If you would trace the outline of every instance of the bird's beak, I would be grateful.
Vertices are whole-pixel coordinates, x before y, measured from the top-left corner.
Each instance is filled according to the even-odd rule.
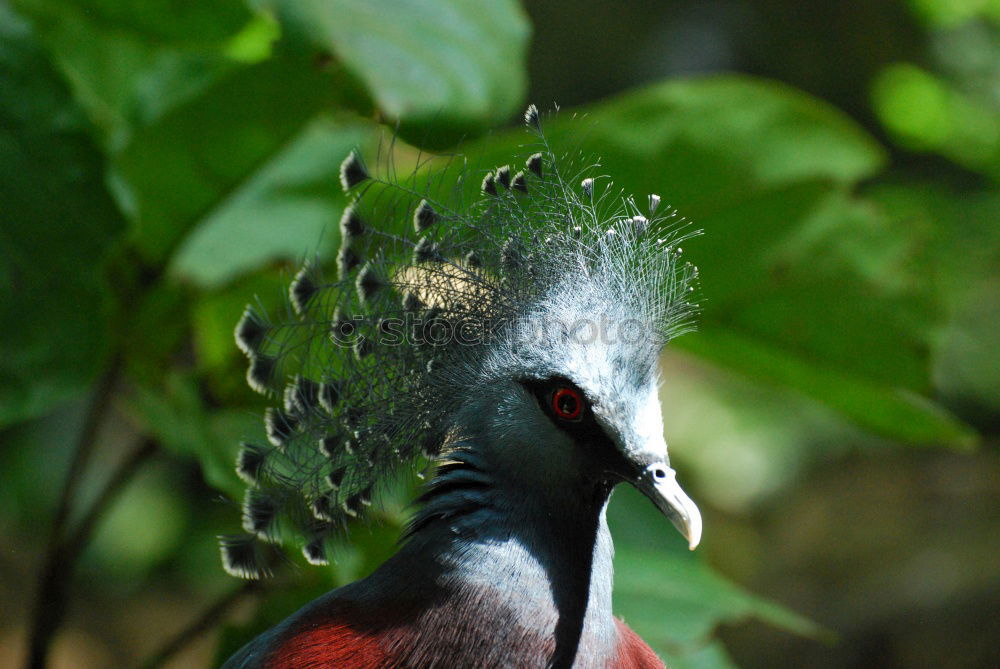
[[[644,469],[635,483],[636,487],[648,497],[667,516],[688,542],[690,550],[694,550],[701,540],[702,520],[700,512],[696,505],[681,488],[676,480],[676,472],[664,463],[654,463]]]

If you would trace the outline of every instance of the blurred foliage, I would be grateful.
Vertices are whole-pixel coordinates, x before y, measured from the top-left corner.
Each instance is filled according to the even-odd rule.
[[[706,233],[686,249],[703,271],[702,331],[679,340],[665,359],[664,411],[673,454],[697,479],[697,497],[716,509],[742,513],[799,479],[816,463],[856,448],[867,454],[906,445],[967,450],[995,437],[1000,404],[997,334],[1000,330],[1000,192],[1000,5],[991,0],[914,0],[886,10],[914,18],[889,40],[924,34],[927,50],[895,52],[856,71],[871,101],[843,103],[856,118],[793,86],[740,73],[653,81],[667,72],[688,72],[685,43],[713,70],[728,63],[699,29],[738,31],[747,8],[739,3],[679,4],[665,33],[651,28],[601,76],[573,61],[559,71],[557,51],[578,49],[575,25],[601,21],[610,4],[560,15],[546,2],[527,9],[550,21],[539,25],[529,59],[529,19],[515,1],[407,3],[386,0],[166,2],[131,0],[16,0],[0,4],[0,325],[0,420],[5,448],[0,454],[0,532],[25,535],[49,516],[85,400],[103,369],[122,366],[102,438],[93,469],[106,470],[135,442],[153,438],[161,449],[160,463],[139,475],[104,520],[81,564],[88,577],[133,592],[155,575],[199,594],[199,602],[231,587],[217,564],[213,537],[238,525],[238,509],[209,490],[238,499],[243,486],[231,468],[239,440],[258,437],[263,402],[247,389],[231,330],[247,301],[277,304],[297,260],[315,251],[329,258],[344,200],[336,181],[340,160],[354,146],[369,156],[395,132],[400,160],[413,162],[415,150],[455,147],[484,170],[525,153],[523,130],[493,130],[518,115],[532,76],[563,71],[568,103],[590,101],[623,76],[646,85],[548,116],[545,130],[554,148],[598,159],[619,186],[638,197],[655,192]],[[736,666],[715,630],[752,618],[809,638],[829,638],[819,625],[739,587],[683,547],[641,499],[624,493],[612,505],[619,613],[677,668]],[[374,527],[358,527],[332,569],[301,571],[273,586],[250,623],[226,625],[220,656],[321,592],[362,575],[391,553],[414,483],[405,482]],[[787,80],[809,88],[783,53],[754,56],[752,72],[773,57]],[[80,499],[97,499],[104,479],[87,476]],[[615,7],[623,31],[646,15]],[[820,78],[838,102],[845,85]],[[880,26],[882,8],[858,17]],[[716,540],[710,513],[705,548]]]
[[[85,389],[107,355],[108,322],[110,297],[100,260],[121,238],[126,223],[103,186],[103,159],[89,139],[87,118],[73,101],[49,59],[33,39],[27,24],[0,6],[0,76],[4,82],[0,95],[0,141],[3,151],[0,163],[0,194],[2,222],[0,268],[4,292],[1,343],[6,354],[0,368],[0,425],[39,415]]]

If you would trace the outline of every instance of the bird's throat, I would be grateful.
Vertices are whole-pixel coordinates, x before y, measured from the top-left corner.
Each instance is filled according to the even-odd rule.
[[[498,643],[498,633],[510,647],[529,646],[551,658],[552,667],[582,666],[575,658],[587,658],[588,663],[612,656],[617,639],[611,605],[613,547],[604,514],[611,489],[605,485],[586,486],[563,495],[518,493],[493,480],[473,462],[468,468],[457,466],[444,472],[444,480],[432,482],[423,510],[416,518],[405,546],[393,561],[406,566],[412,578],[414,565],[424,565],[426,596],[440,600],[442,610],[464,610],[470,621],[466,634],[482,637],[484,643]],[[499,620],[509,621],[502,633],[496,628]]]

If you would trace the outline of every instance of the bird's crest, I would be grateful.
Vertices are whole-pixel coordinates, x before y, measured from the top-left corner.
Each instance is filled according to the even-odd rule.
[[[595,166],[557,158],[543,135],[538,111],[533,104],[524,115],[527,127],[538,138],[532,150],[506,165],[476,176],[458,159],[432,175],[418,169],[402,180],[395,177],[391,159],[370,171],[355,151],[341,165],[340,182],[350,200],[339,223],[341,247],[330,266],[316,259],[305,263],[288,286],[288,310],[279,318],[250,305],[235,328],[236,343],[248,358],[247,381],[253,389],[276,400],[265,416],[267,442],[242,444],[235,468],[248,485],[243,506],[243,534],[221,537],[223,561],[228,573],[254,579],[268,572],[261,543],[298,543],[309,563],[325,564],[332,539],[377,500],[380,486],[401,466],[425,466],[445,459],[456,428],[449,420],[478,385],[488,381],[487,360],[548,303],[557,311],[567,295],[612,299],[656,348],[691,327],[696,268],[682,261],[679,243],[692,234],[672,210],[651,194],[643,207],[613,189]],[[472,202],[462,203],[462,184],[472,178],[482,184]],[[453,186],[451,199],[436,194]]]

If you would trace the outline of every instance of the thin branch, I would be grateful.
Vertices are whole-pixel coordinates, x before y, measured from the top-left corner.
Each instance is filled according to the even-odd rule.
[[[170,639],[154,654],[140,666],[144,669],[157,669],[162,666],[188,645],[209,630],[216,626],[221,619],[228,613],[231,608],[243,598],[259,591],[262,587],[259,581],[246,581],[238,587],[226,593],[207,609],[200,616]]]
[[[78,438],[76,447],[58,503],[50,534],[50,548],[60,543],[70,514],[71,506],[85,468],[96,443],[96,437],[110,405],[114,389],[120,375],[122,363],[120,357],[116,357],[110,363],[107,369],[99,379],[94,391]]]
[[[74,499],[85,469],[95,446],[97,435],[107,413],[122,367],[121,357],[116,355],[98,381],[95,388],[80,431],[53,520],[37,591],[29,640],[29,651],[27,665],[28,669],[44,669],[53,636],[61,623],[66,611],[66,598],[71,568],[65,558],[63,537]]]

